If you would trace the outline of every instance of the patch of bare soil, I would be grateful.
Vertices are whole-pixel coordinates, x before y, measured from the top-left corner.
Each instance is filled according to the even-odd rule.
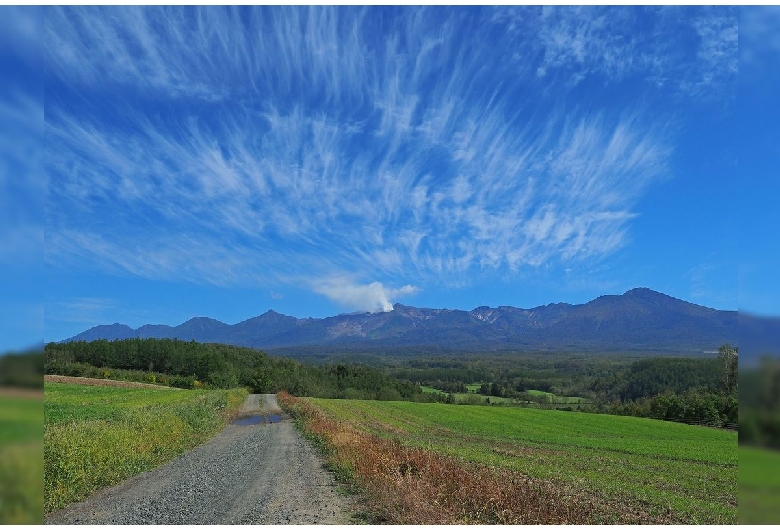
[[[44,382],[65,383],[92,386],[105,386],[129,388],[169,388],[179,390],[178,388],[146,383],[113,380],[107,379],[100,379],[81,377],[76,377],[56,375],[44,375]]]
[[[0,387],[0,396],[17,397],[25,398],[30,399],[43,399],[44,395],[43,390],[9,387]]]

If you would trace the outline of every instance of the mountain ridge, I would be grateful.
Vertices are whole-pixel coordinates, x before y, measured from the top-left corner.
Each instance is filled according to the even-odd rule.
[[[499,350],[569,350],[592,351],[633,350],[660,351],[702,351],[716,348],[725,342],[737,344],[738,311],[725,311],[705,307],[645,288],[634,288],[621,295],[602,295],[584,304],[553,303],[528,309],[506,306],[480,306],[471,310],[420,308],[396,303],[391,311],[375,313],[351,313],[321,318],[296,318],[272,310],[232,325],[206,317],[195,317],[177,326],[146,324],[135,329],[120,323],[96,326],[64,341],[138,338],[174,338],[204,342],[216,342],[267,349],[312,346],[347,346],[371,349],[424,346],[436,346],[444,349]]]

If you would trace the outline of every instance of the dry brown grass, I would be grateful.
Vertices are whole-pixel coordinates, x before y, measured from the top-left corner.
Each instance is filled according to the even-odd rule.
[[[370,511],[391,524],[596,524],[608,522],[633,523],[667,523],[673,521],[664,517],[651,517],[639,506],[615,505],[565,486],[525,476],[521,473],[472,464],[428,450],[404,446],[399,439],[389,440],[359,430],[347,423],[332,420],[311,404],[281,392],[277,397],[282,406],[301,422],[307,434],[325,446],[330,465],[348,477],[363,490],[368,498]]]

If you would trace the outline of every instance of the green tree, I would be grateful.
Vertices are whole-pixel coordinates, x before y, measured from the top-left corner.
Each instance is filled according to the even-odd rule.
[[[733,347],[729,344],[724,344],[719,349],[718,359],[721,373],[721,378],[724,394],[729,395],[738,388],[738,347]]]

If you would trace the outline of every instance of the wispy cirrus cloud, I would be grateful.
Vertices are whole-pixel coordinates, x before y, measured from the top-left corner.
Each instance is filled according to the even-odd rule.
[[[152,278],[179,278],[222,285],[262,285],[280,281],[312,283],[314,291],[363,309],[386,308],[394,297],[412,293],[383,285],[461,284],[474,275],[604,258],[626,244],[634,205],[648,187],[670,175],[671,134],[665,119],[629,105],[619,113],[559,102],[539,87],[567,73],[577,79],[599,75],[618,82],[632,76],[643,83],[659,69],[648,57],[626,62],[643,44],[640,26],[614,34],[615,24],[632,22],[636,11],[620,10],[620,23],[607,11],[316,8],[51,8],[46,17],[46,74],[59,89],[46,108],[47,263],[64,267],[89,267]],[[718,59],[721,32],[715,31],[703,51]],[[524,40],[521,30],[535,20],[544,24]],[[93,94],[92,101],[78,100],[73,92]],[[327,280],[350,276],[350,283]]]
[[[51,321],[70,322],[81,324],[88,324],[103,323],[120,304],[117,300],[100,297],[79,297],[63,302],[56,302],[47,304],[46,311],[46,319]]]
[[[538,8],[516,7],[495,9],[493,20],[501,26],[508,28],[508,37],[515,40],[527,53],[516,53],[507,59],[522,68],[533,68],[536,76],[543,82],[555,81],[555,92],[565,92],[586,79],[597,79],[606,86],[636,77],[667,91],[667,95],[675,97],[714,98],[733,97],[737,77],[738,49],[737,43],[738,19],[737,8],[725,6],[703,7],[661,6],[595,6],[563,7],[546,6]]]

